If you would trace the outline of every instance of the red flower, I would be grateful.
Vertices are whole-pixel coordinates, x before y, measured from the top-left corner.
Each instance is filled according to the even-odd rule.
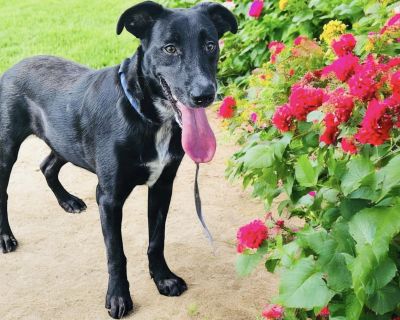
[[[280,131],[285,132],[289,131],[292,128],[293,124],[293,117],[290,106],[289,107],[288,103],[277,108],[272,118],[272,122]]]
[[[237,252],[242,253],[244,249],[248,248],[252,249],[256,249],[260,247],[264,240],[268,239],[268,229],[265,225],[261,220],[254,220],[254,221],[240,228],[237,233],[237,241],[238,239]]]
[[[322,75],[326,75],[333,72],[340,81],[344,82],[348,80],[354,73],[356,68],[357,67],[360,59],[352,54],[348,54],[341,57],[340,57],[336,60],[330,65],[326,66],[322,71]]]
[[[218,114],[223,118],[232,118],[234,114],[234,109],[232,108],[236,106],[236,102],[234,98],[230,96],[227,96],[222,102],[219,109]]]
[[[324,132],[321,136],[319,141],[323,142],[328,145],[333,144],[336,140],[336,139],[338,132],[338,128],[339,122],[333,113],[329,113],[325,116],[324,120],[326,127],[326,128]]]
[[[295,74],[295,70],[294,69],[290,69],[289,72],[289,76],[291,76],[291,77]]]
[[[315,110],[322,105],[324,93],[323,89],[298,85],[294,85],[292,88],[290,97],[289,98],[289,102],[292,113],[295,118],[302,121],[306,120],[308,113]]]
[[[262,313],[262,316],[268,320],[279,319],[281,319],[282,318],[284,313],[284,309],[282,306],[278,305],[266,305]]]
[[[387,114],[388,106],[386,103],[373,99],[369,104],[364,118],[361,124],[361,127],[358,132],[355,136],[357,140],[361,143],[365,144],[369,144],[377,146],[382,144],[390,138],[390,131],[393,126],[393,122],[391,116]]]
[[[259,17],[261,14],[263,9],[264,3],[262,0],[254,0],[251,5],[249,11],[248,15],[255,18],[259,18]]]
[[[354,143],[353,139],[347,138],[343,138],[341,141],[341,145],[344,152],[352,154],[356,154],[357,152],[357,148],[355,144]]]
[[[310,195],[312,197],[316,197],[317,193],[316,191],[311,191],[307,194]]]
[[[294,45],[298,46],[299,45],[303,42],[301,41],[308,39],[307,37],[303,36],[298,36],[294,41]]]
[[[327,306],[323,308],[322,308],[318,315],[324,317],[326,317],[330,315],[330,312],[328,306]]]
[[[341,36],[339,40],[333,40],[331,45],[334,51],[338,57],[342,57],[348,54],[352,53],[352,52],[356,45],[356,40],[352,34],[345,34]]]
[[[364,101],[369,101],[374,97],[376,92],[378,88],[378,83],[374,80],[379,70],[379,65],[377,65],[372,56],[369,56],[366,62],[362,65],[358,67],[356,73],[350,78],[348,82],[350,93],[356,97]]]
[[[386,72],[395,67],[399,66],[400,64],[400,57],[392,57],[394,58],[390,58],[386,63],[381,65],[381,70],[384,72]]]
[[[271,41],[268,45],[268,49],[270,49],[271,53],[271,62],[274,63],[276,62],[276,59],[279,54],[285,49],[285,45],[281,42],[277,41]]]
[[[276,225],[280,227],[281,228],[285,227],[284,226],[284,220],[277,220],[276,223]]]
[[[387,107],[391,114],[395,116],[397,119],[396,123],[395,124],[396,127],[400,128],[400,95],[398,94],[393,94],[393,95],[385,99],[383,102]]]
[[[391,78],[391,86],[393,91],[393,95],[400,97],[400,71],[398,71],[392,75]]]
[[[332,106],[335,110],[335,115],[337,119],[340,123],[345,123],[350,119],[352,112],[354,108],[354,98],[344,92],[346,91],[342,88],[339,88],[334,91],[328,94],[324,105]]]

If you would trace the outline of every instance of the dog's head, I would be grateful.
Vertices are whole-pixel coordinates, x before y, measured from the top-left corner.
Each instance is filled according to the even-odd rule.
[[[152,94],[162,100],[171,102],[158,105],[158,108],[166,108],[158,111],[167,114],[172,112],[170,103],[176,104],[182,114],[183,126],[183,146],[186,152],[197,162],[210,161],[210,151],[205,152],[209,155],[198,153],[196,157],[189,149],[202,149],[198,145],[207,141],[207,135],[196,138],[197,147],[193,144],[193,136],[200,133],[192,131],[192,126],[201,127],[196,131],[206,131],[208,124],[205,117],[204,108],[210,105],[215,99],[217,87],[216,79],[217,65],[219,54],[218,40],[225,33],[229,31],[236,33],[238,28],[236,20],[232,13],[222,5],[215,3],[202,3],[190,9],[167,9],[151,0],[136,5],[125,11],[119,19],[117,27],[117,35],[125,28],[136,37],[140,39],[143,52],[141,68],[152,90]],[[187,144],[185,149],[185,125],[188,130]]]

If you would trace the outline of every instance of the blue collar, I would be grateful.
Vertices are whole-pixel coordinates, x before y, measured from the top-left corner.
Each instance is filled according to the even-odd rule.
[[[123,70],[126,63],[122,63],[120,67],[118,72],[120,80],[120,82],[126,97],[130,103],[132,107],[136,112],[145,122],[150,124],[154,124],[154,122],[148,118],[141,112],[140,107],[140,102],[131,94],[129,90],[127,81],[126,76]]]

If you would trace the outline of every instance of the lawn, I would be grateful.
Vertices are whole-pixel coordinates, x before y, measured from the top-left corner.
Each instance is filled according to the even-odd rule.
[[[8,68],[23,58],[34,55],[45,54],[61,56],[95,68],[100,68],[118,63],[134,52],[138,42],[133,36],[126,32],[117,37],[115,30],[119,15],[138,0],[103,0],[99,1],[79,0],[22,0],[14,1],[0,0],[0,74]]]

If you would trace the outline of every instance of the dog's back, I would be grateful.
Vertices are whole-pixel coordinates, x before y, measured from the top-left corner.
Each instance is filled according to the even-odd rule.
[[[101,86],[100,82],[108,72],[109,68],[98,71],[93,70],[65,59],[51,56],[38,56],[22,60],[5,72],[0,81],[0,128],[3,128],[0,139],[9,139],[16,140],[16,144],[25,139],[28,135],[34,134],[43,140],[55,151],[60,155],[72,160],[74,164],[93,171],[91,160],[81,157],[84,153],[80,144],[84,138],[85,130],[82,128],[87,128],[87,122],[94,121],[93,115],[104,115],[108,104],[100,103],[104,108],[100,114],[99,110],[85,110],[85,103],[89,100],[94,109],[97,102],[93,97],[87,98],[88,89],[92,86]],[[109,94],[102,94],[100,90],[96,90],[101,98],[110,98]]]

